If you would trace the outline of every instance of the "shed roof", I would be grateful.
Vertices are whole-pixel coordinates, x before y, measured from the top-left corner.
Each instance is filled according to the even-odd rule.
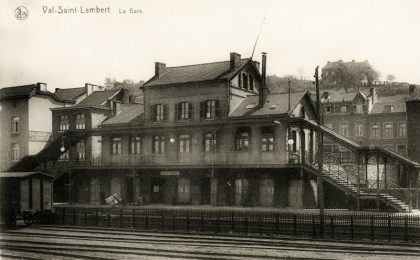
[[[56,91],[54,93],[56,96],[62,98],[62,99],[73,100],[86,93],[86,89],[85,87],[81,87],[79,88],[72,88],[60,89],[56,89]]]
[[[117,114],[117,115],[105,120],[102,124],[103,126],[125,124],[140,123],[143,121],[144,105],[142,104],[124,104],[122,105],[121,106],[121,112]]]

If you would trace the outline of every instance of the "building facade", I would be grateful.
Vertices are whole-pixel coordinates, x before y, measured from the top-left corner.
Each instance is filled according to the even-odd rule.
[[[8,170],[7,169],[26,155],[33,155],[38,153],[47,143],[51,137],[52,129],[51,124],[52,120],[50,108],[71,106],[75,102],[69,99],[62,98],[47,90],[46,83],[37,83],[37,84],[3,88],[0,91],[0,100],[1,104],[0,119],[1,124],[0,129],[1,146],[0,153],[0,171]]]

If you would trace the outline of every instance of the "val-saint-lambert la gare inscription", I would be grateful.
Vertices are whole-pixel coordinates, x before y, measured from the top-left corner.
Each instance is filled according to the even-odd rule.
[[[76,6],[65,6],[59,5],[57,6],[42,6],[42,10],[44,14],[108,14],[113,13],[113,9],[109,6],[98,6],[98,5],[94,7]],[[118,8],[118,14],[142,14],[143,10],[135,8]]]

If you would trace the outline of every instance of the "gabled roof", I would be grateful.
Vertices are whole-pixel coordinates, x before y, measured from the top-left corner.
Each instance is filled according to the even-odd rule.
[[[365,92],[361,90],[351,91],[347,91],[343,89],[338,89],[340,90],[330,90],[328,91],[329,97],[329,99],[323,99],[322,102],[349,102],[353,101],[357,94],[360,93],[360,95],[366,99],[370,94],[366,93]]]
[[[8,87],[0,89],[0,100],[8,99],[29,98],[37,94],[50,96],[56,100],[57,101],[63,102],[74,103],[75,102],[70,99],[62,98],[58,96],[51,92],[47,91],[40,90],[40,87],[36,84],[32,84],[28,85],[24,85],[20,86]]]
[[[404,101],[397,101],[393,102],[383,102],[374,104],[371,111],[371,114],[393,113],[397,113],[406,112],[406,106]],[[392,110],[388,110],[387,107],[392,107]]]
[[[143,121],[144,105],[142,104],[122,104],[121,107],[121,112],[114,116],[107,119],[103,122],[102,123],[103,126],[115,125],[126,124],[138,124],[142,122]]]
[[[106,101],[110,99],[114,96],[119,93],[121,89],[111,89],[113,90],[95,91],[93,92],[79,103],[72,107],[75,108],[81,108],[92,107],[108,109],[110,108],[106,106]]]
[[[267,94],[266,102],[263,107],[258,106],[259,100],[259,95],[254,95],[248,96],[230,113],[229,117],[255,116],[268,115],[272,115],[287,114],[289,111],[288,97],[288,93],[274,93],[270,94]],[[299,92],[292,92],[290,96],[290,106],[291,112],[307,93],[307,91],[301,91]]]
[[[59,89],[55,89],[57,90],[53,93],[58,97],[64,99],[70,100],[74,100],[86,93],[86,89],[85,87],[81,87],[79,88],[75,88]]]
[[[342,65],[346,66],[348,68],[353,69],[366,67],[370,67],[370,65],[368,61],[356,62],[357,61],[345,62],[341,61],[329,62],[321,69],[333,69],[337,68]]]
[[[145,87],[165,85],[176,84],[217,80],[229,79],[236,75],[243,67],[249,63],[254,64],[250,58],[245,59],[241,59],[241,62],[239,66],[232,70],[230,68],[230,61],[226,61],[209,63],[174,67],[167,67],[165,73],[158,77],[153,77],[142,86]]]

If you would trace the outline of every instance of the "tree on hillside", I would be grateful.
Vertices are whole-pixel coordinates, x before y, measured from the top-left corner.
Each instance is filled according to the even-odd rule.
[[[328,87],[329,86],[335,86],[342,87],[346,89],[357,86],[361,86],[362,82],[366,82],[369,85],[371,85],[373,81],[377,80],[379,77],[379,72],[373,69],[369,64],[352,67],[347,66],[343,63],[339,63],[335,69],[334,75],[325,80],[324,85]]]
[[[114,88],[114,83],[115,85],[116,80],[115,78],[111,79],[112,78],[106,78],[104,83],[104,87],[107,89],[111,89]]]
[[[388,80],[386,81],[392,82],[397,78],[392,74],[388,74],[386,78]]]

